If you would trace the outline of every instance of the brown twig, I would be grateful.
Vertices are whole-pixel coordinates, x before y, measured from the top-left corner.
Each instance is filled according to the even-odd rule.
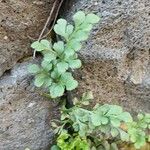
[[[40,39],[42,39],[48,36],[48,34],[50,34],[50,33],[52,30],[55,24],[59,11],[62,4],[64,0],[61,0],[61,1],[56,12],[56,14],[52,25],[48,32],[48,33],[47,33]]]
[[[48,17],[46,22],[39,36],[38,40],[39,42],[41,38],[49,22],[51,18],[57,3],[57,0],[54,2],[54,3],[49,15],[49,17]],[[36,52],[34,49],[33,58],[34,60],[36,53]]]

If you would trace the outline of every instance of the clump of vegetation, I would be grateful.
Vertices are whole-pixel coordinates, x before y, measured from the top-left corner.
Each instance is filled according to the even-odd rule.
[[[54,27],[54,32],[60,36],[61,36],[61,40],[56,42],[57,43],[52,44],[51,41],[45,40],[37,41],[32,44],[31,47],[37,51],[42,53],[43,57],[43,59],[40,66],[35,64],[30,65],[29,68],[29,72],[35,74],[35,80],[34,82],[35,86],[40,87],[45,87],[49,89],[51,98],[61,97],[64,93],[65,89],[69,91],[73,90],[74,89],[78,86],[78,83],[74,78],[70,70],[71,69],[76,69],[81,67],[81,61],[78,57],[77,53],[81,48],[81,42],[87,40],[89,34],[94,24],[98,22],[99,21],[99,17],[94,14],[91,14],[85,15],[85,13],[81,11],[79,11],[73,16],[74,26],[70,24],[64,19],[59,19]]]
[[[146,141],[150,142],[150,134],[145,134],[150,132],[147,130],[150,130],[150,114],[146,113],[147,114],[138,114],[137,119],[136,121],[132,121],[132,122],[128,124],[127,123],[128,133],[130,137],[130,141],[134,143],[134,146],[138,149],[142,147],[144,144],[145,146]]]
[[[138,120],[134,122],[130,113],[124,111],[120,106],[104,104],[104,105],[97,104],[91,109],[86,109],[82,106],[87,105],[92,98],[91,93],[85,93],[80,100],[74,99],[74,107],[67,109],[63,106],[61,110],[61,121],[57,121],[57,123],[53,122],[52,125],[55,129],[55,133],[58,135],[57,140],[57,145],[52,146],[51,150],[77,150],[75,149],[82,150],[119,150],[118,145],[124,142],[129,143],[133,143],[136,149],[138,149],[145,145],[148,140],[150,136],[146,130],[148,130],[150,126],[150,114],[138,114]]]
[[[52,146],[51,150],[114,150],[118,150],[118,146],[120,142],[133,143],[137,149],[141,148],[147,141],[150,141],[150,135],[148,134],[150,127],[150,114],[139,114],[137,117],[137,121],[133,121],[133,119],[130,113],[124,111],[120,106],[104,104],[105,105],[96,104],[92,109],[86,109],[83,107],[89,105],[89,101],[94,98],[91,92],[84,94],[79,101],[76,97],[73,101],[74,106],[70,108],[65,108],[66,104],[62,106],[61,113],[61,120],[59,121],[52,122],[52,126],[55,128],[55,132],[57,135],[56,145]],[[84,12],[80,11],[73,16],[74,25],[69,24],[65,19],[59,19],[54,27],[55,33],[60,36],[60,40],[54,43],[45,39],[43,40],[34,42],[31,46],[36,51],[41,52],[43,56],[43,59],[40,65],[33,64],[29,66],[29,72],[35,75],[35,79],[34,84],[38,87],[43,87],[47,88],[50,92],[51,98],[54,98],[63,96],[65,91],[70,91],[74,89],[78,86],[78,82],[74,78],[72,74],[72,70],[76,69],[81,67],[81,61],[78,57],[77,53],[81,48],[81,42],[87,40],[89,34],[94,24],[99,21],[99,17],[94,14],[87,14],[87,16]]]

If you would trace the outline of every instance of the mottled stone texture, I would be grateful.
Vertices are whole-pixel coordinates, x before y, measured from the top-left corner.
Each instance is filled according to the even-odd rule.
[[[53,108],[54,104],[45,98],[39,95],[39,91],[35,89],[32,83],[32,77],[27,75],[27,62],[19,64],[18,65],[17,61],[23,61],[26,56],[32,56],[32,51],[30,48],[30,44],[33,39],[29,37],[37,39],[42,29],[52,7],[54,0],[21,0],[0,0],[0,77],[0,141],[0,150],[23,150],[27,147],[33,150],[49,150],[49,146],[52,142],[53,136],[54,136],[50,125],[51,120],[54,118],[58,108]],[[15,67],[12,69],[13,65]]]
[[[49,100],[39,95],[40,91],[34,87],[31,81],[32,77],[28,75],[27,71],[28,61],[21,64],[17,64],[11,71],[1,78],[0,83],[0,150],[23,150],[28,147],[32,150],[49,150],[49,146],[52,142],[54,135],[50,126],[51,121],[56,117],[57,107]]]
[[[94,94],[96,102],[106,103],[104,102],[120,104],[130,111],[135,112],[143,111],[150,112],[150,56],[149,52],[150,48],[150,1],[148,0],[91,0],[77,0],[75,1],[70,1],[72,6],[63,16],[70,19],[73,14],[78,10],[83,10],[87,12],[91,12],[95,13],[100,16],[101,16],[101,20],[98,25],[94,28],[92,33],[88,41],[84,45],[80,54],[83,61],[83,67],[77,74],[80,84],[78,89],[78,93],[82,93],[87,90],[92,90]]]
[[[23,1],[17,0],[0,0],[0,76],[2,75],[4,71],[9,69],[14,66],[17,61],[23,57],[27,55],[31,55],[32,54],[32,50],[30,48],[30,44],[33,39],[31,38],[33,38],[37,39],[42,29],[52,7],[54,0],[41,0],[43,1],[37,0],[21,0]]]

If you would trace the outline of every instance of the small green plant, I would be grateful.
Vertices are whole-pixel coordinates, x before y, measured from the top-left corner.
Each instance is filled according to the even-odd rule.
[[[61,111],[61,120],[59,121],[52,122],[52,127],[56,128],[54,130],[57,135],[56,145],[52,146],[51,150],[119,150],[118,146],[120,142],[133,143],[135,148],[139,149],[148,141],[150,141],[149,128],[150,130],[150,114],[139,114],[137,117],[137,121],[133,121],[133,119],[130,113],[124,111],[120,106],[115,105],[103,104],[105,105],[96,104],[93,108],[85,109],[89,105],[89,101],[93,99],[93,96],[91,92],[83,94],[82,98],[79,101],[76,97],[73,101],[74,106],[70,108],[65,108],[66,104],[63,105]],[[79,10],[73,17],[74,25],[68,24],[66,20],[62,19],[59,19],[54,27],[54,32],[60,36],[60,40],[54,43],[45,39],[43,40],[34,42],[31,46],[34,50],[42,53],[43,59],[40,65],[35,64],[29,65],[29,71],[35,75],[35,79],[34,84],[38,87],[43,87],[47,88],[50,92],[51,99],[52,98],[60,97],[64,94],[65,90],[71,91],[77,87],[78,83],[74,78],[71,72],[71,69],[76,69],[81,67],[81,61],[78,57],[77,53],[81,48],[81,42],[86,40],[94,24],[99,21],[99,17],[93,14],[89,14],[85,15],[85,13]]]
[[[149,137],[146,134],[145,129],[149,127],[150,123],[150,114],[142,115],[138,115],[139,121],[135,122],[130,114],[130,113],[123,111],[121,107],[116,105],[110,105],[106,104],[102,105],[97,104],[91,109],[84,109],[83,106],[89,104],[89,102],[93,97],[91,93],[83,94],[82,98],[79,100],[75,98],[73,102],[75,106],[67,110],[63,105],[61,112],[61,121],[56,124],[53,121],[52,126],[55,127],[55,131],[58,135],[57,144],[52,147],[52,150],[56,149],[69,150],[77,150],[75,149],[84,150],[118,150],[118,146],[117,146],[120,142],[133,143],[137,149],[142,147],[148,140]]]
[[[29,72],[35,74],[35,80],[34,82],[35,86],[40,87],[44,87],[48,88],[50,92],[50,96],[53,98],[59,97],[63,95],[65,90],[71,91],[77,87],[78,83],[73,77],[72,72],[71,74],[70,69],[74,69],[82,67],[81,66],[81,61],[78,57],[77,53],[81,48],[81,42],[87,40],[89,34],[93,26],[93,24],[97,23],[99,21],[99,17],[94,14],[89,14],[85,15],[85,13],[81,11],[79,11],[73,16],[74,26],[70,24],[69,25],[65,19],[59,19],[54,27],[54,32],[60,36],[61,36],[61,40],[53,44],[49,41],[45,39],[32,43],[31,47],[37,51],[42,53],[43,55],[43,59],[40,65],[33,64],[29,66]]]
[[[148,141],[150,142],[150,135],[145,134],[149,132],[148,131],[150,128],[150,114],[139,114],[137,117],[137,121],[134,121],[130,123],[126,126],[128,126],[128,133],[130,137],[131,142],[133,142],[135,147],[138,149],[147,143],[145,142]]]

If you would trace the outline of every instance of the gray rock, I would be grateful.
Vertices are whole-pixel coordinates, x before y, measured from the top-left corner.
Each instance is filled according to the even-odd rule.
[[[7,70],[8,70],[15,65],[17,61],[26,56],[28,56],[32,54],[32,50],[30,48],[30,44],[33,39],[31,38],[37,39],[40,33],[49,14],[49,12],[52,7],[54,0],[42,0],[44,1],[36,0],[29,0],[31,1],[26,0],[22,1],[18,0],[0,0],[0,76]]]
[[[96,25],[91,34],[88,41],[84,43],[80,55],[83,60],[83,68],[77,73],[77,77],[80,82],[77,95],[82,93],[88,90],[92,90],[95,96],[96,102],[105,103],[113,103],[120,104],[130,111],[135,112],[143,111],[150,112],[150,86],[149,82],[150,78],[150,56],[149,52],[150,46],[150,24],[149,22],[150,18],[149,14],[150,0],[128,0],[77,0],[75,1],[68,1],[68,3],[73,6],[68,8],[67,3],[65,10],[68,10],[63,15],[67,20],[71,20],[71,16],[78,10],[82,10],[86,12],[93,12],[101,17],[101,21]]]
[[[5,75],[1,77],[0,84],[0,150],[23,150],[26,148],[33,150],[49,150],[49,145],[53,142],[54,135],[50,125],[52,119],[56,118],[58,108],[54,106],[54,104],[49,100],[40,95],[41,90],[36,89],[33,85],[32,80],[32,76],[28,76],[27,67],[29,63],[28,61],[20,64],[19,63],[9,72],[5,73]]]

